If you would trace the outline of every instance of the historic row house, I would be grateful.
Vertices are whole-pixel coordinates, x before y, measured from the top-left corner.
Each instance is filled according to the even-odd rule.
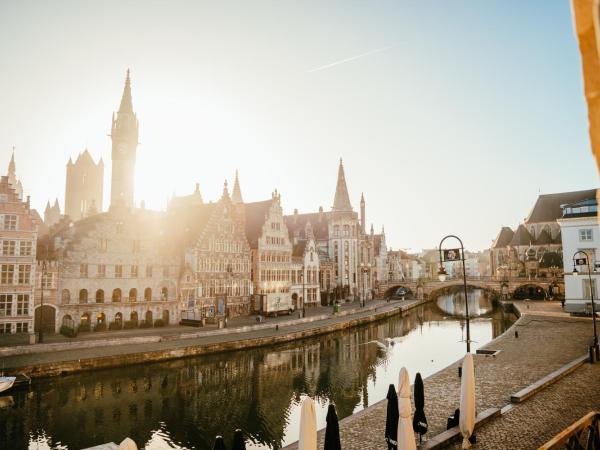
[[[29,204],[29,197],[25,202],[21,199],[14,183],[10,183],[8,176],[3,176],[0,180],[0,308],[0,334],[21,333],[31,333],[33,329],[34,299],[36,268],[36,247],[38,222]],[[10,161],[14,171],[14,159]]]
[[[200,312],[206,318],[213,319],[220,317],[232,317],[249,314],[252,291],[251,268],[251,252],[245,235],[243,207],[232,202],[226,184],[219,202],[188,207],[187,210],[180,209],[180,215],[186,215],[187,228],[192,237],[185,246],[185,267],[180,284],[183,308]]]
[[[292,260],[291,283],[292,300],[297,308],[314,307],[321,304],[320,274],[320,261],[316,243],[310,222],[308,222],[302,236],[297,235],[292,238],[293,243]]]
[[[284,305],[289,309],[293,308],[291,297],[292,244],[290,240],[281,205],[281,195],[275,190],[270,200],[244,204],[246,233],[252,252],[252,276],[255,296],[254,311],[266,310],[267,304],[280,305],[276,307],[282,309]]]

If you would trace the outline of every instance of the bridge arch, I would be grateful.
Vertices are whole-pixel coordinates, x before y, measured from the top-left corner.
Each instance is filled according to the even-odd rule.
[[[534,282],[526,283],[517,286],[515,289],[512,296],[514,299],[521,300],[527,299],[534,300],[544,300],[548,298],[548,293],[544,287]]]
[[[410,299],[414,298],[414,293],[410,286],[402,285],[398,284],[390,287],[386,290],[384,294],[384,298],[399,298],[403,297],[406,299]]]
[[[450,282],[439,283],[428,292],[429,298],[436,298],[442,295],[446,295],[454,293],[464,293],[464,285],[462,281],[454,281]],[[497,289],[484,283],[471,282],[467,281],[467,290],[470,291],[475,289],[479,289],[485,291],[489,294],[496,295],[500,293]]]

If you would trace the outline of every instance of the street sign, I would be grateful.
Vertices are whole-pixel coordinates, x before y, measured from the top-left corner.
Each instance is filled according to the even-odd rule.
[[[575,265],[577,265],[582,266],[587,265],[587,259],[585,258],[579,258],[575,259]]]
[[[443,255],[444,261],[457,261],[461,260],[461,258],[460,249],[456,248],[458,249],[449,249],[443,250]]]

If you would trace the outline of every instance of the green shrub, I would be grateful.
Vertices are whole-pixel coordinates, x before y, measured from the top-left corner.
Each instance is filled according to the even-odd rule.
[[[152,322],[149,322],[144,320],[139,323],[139,328],[151,328],[152,326]]]
[[[154,327],[164,327],[165,325],[164,321],[161,319],[156,319],[154,322]]]
[[[129,321],[125,321],[124,324],[123,328],[126,329],[134,329],[138,327],[138,321],[136,320],[131,320]]]
[[[122,323],[120,322],[111,322],[109,325],[109,330],[121,330],[123,327]]]
[[[65,325],[62,325],[60,329],[60,334],[62,334],[64,336],[71,338],[73,338],[77,336],[77,331],[74,329]]]
[[[90,323],[88,322],[82,322],[79,326],[77,330],[77,332],[89,332],[90,330]]]
[[[99,323],[94,327],[94,331],[97,332],[106,331],[107,329],[106,323],[104,322],[100,323]]]

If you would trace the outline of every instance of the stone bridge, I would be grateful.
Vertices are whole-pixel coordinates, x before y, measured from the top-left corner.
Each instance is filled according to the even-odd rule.
[[[531,299],[545,299],[564,294],[564,280],[560,278],[512,278],[508,279],[499,277],[467,277],[467,287],[477,288],[510,298]],[[463,285],[463,278],[451,278],[442,282],[437,279],[426,279],[386,282],[379,283],[378,292],[380,296],[386,298],[395,294],[399,288],[404,287],[409,293],[418,298],[442,295]]]

